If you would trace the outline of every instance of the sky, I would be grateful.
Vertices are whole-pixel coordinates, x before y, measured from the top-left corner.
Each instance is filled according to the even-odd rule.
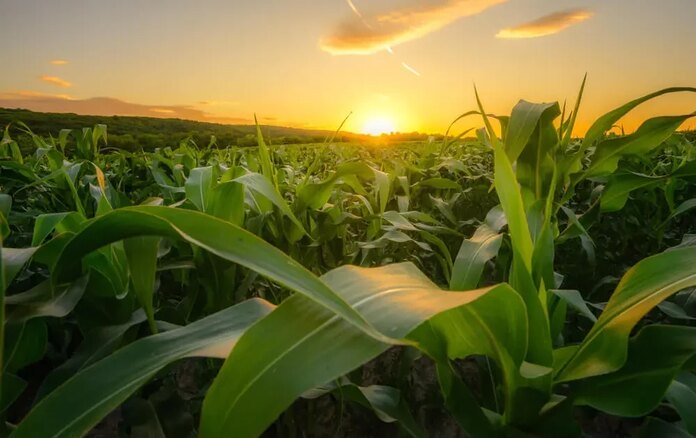
[[[345,129],[356,132],[388,131],[442,133],[457,115],[475,108],[474,83],[488,113],[507,114],[519,99],[539,102],[558,101],[573,104],[585,72],[589,78],[577,125],[580,135],[596,117],[633,98],[669,86],[696,86],[696,0],[223,0],[43,0],[0,0],[0,50],[4,61],[0,70],[0,107],[18,107],[41,111],[182,118],[225,123],[251,123],[256,113],[260,123],[309,128],[334,129],[351,112]],[[659,114],[682,114],[696,111],[696,94],[683,92],[647,103],[621,121],[627,130],[633,130],[643,119]],[[473,120],[461,124],[461,129],[481,123]]]

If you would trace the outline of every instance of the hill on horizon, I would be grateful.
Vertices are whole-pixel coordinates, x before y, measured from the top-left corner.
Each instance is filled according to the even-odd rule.
[[[207,145],[213,135],[218,146],[256,146],[256,125],[223,124],[174,118],[163,118],[132,116],[109,116],[83,115],[72,113],[47,113],[21,109],[0,108],[0,126],[15,125],[19,122],[26,124],[34,133],[45,136],[50,135],[56,136],[61,129],[77,129],[102,124],[107,125],[109,146],[130,150],[142,147],[149,149],[157,147],[174,146],[183,139],[190,137],[199,145]],[[265,125],[260,125],[265,139],[273,144],[289,144],[320,143],[333,136],[336,131]],[[335,142],[367,142],[375,139],[367,135],[341,131],[335,137]],[[401,134],[395,133],[386,137],[393,141],[411,141],[428,139],[428,135],[416,133]],[[15,126],[12,134],[21,135],[21,131]]]

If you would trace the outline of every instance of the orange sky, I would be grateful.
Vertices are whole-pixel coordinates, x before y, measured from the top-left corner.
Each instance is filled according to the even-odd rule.
[[[508,113],[517,100],[547,101],[567,99],[572,104],[584,73],[588,73],[587,95],[579,117],[578,134],[597,116],[630,99],[667,86],[696,86],[696,58],[690,53],[696,44],[696,3],[692,0],[614,0],[610,1],[522,0],[314,0],[236,2],[227,0],[143,2],[72,0],[49,2],[34,0],[1,0],[0,49],[6,62],[0,74],[0,106],[46,111],[172,117],[227,123],[251,123],[255,112],[262,123],[332,129],[352,110],[346,129],[357,132],[402,131],[441,132],[459,114],[475,107],[472,88],[475,82],[488,112]],[[696,109],[696,96],[685,94],[662,98],[640,108],[622,122],[630,131],[642,120],[656,114],[690,113]]]

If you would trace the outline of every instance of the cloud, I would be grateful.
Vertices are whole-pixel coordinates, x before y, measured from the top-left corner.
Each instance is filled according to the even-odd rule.
[[[68,88],[72,86],[72,83],[55,76],[43,75],[39,77],[39,79],[47,83],[63,88]]]
[[[55,59],[48,62],[52,65],[64,65],[68,64],[68,61],[63,59]]]
[[[334,55],[369,55],[385,50],[403,43],[421,38],[444,27],[461,18],[478,14],[495,5],[506,2],[508,0],[438,0],[422,2],[419,6],[407,7],[385,12],[378,12],[367,14],[359,11],[351,1],[350,5],[356,13],[352,18],[340,24],[330,35],[323,37],[320,41],[321,49]]]
[[[403,68],[417,76],[421,76],[420,72],[419,72],[414,68],[408,64],[404,62],[400,63],[402,64]]]
[[[18,92],[0,92],[0,107],[9,108],[20,108],[43,112],[64,113],[73,113],[87,115],[110,116],[116,115],[127,116],[137,116],[163,118],[175,118],[226,124],[253,124],[253,120],[245,118],[215,115],[187,105],[174,105],[170,106],[137,104],[107,97],[98,97],[83,99],[76,99],[66,95],[47,94],[30,91],[20,91]]]
[[[513,27],[500,30],[496,36],[498,38],[512,39],[527,38],[534,38],[554,34],[562,31],[571,26],[584,21],[590,18],[594,15],[591,11],[584,9],[574,9],[554,13],[547,15],[530,22]]]

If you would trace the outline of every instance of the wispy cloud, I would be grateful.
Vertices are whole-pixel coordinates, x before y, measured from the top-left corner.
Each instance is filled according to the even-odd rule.
[[[442,28],[463,17],[479,14],[494,5],[506,2],[508,0],[439,0],[425,2],[418,6],[368,14],[359,12],[352,1],[348,3],[355,12],[355,16],[339,25],[332,33],[320,40],[320,48],[334,55],[367,55],[379,52],[409,41],[418,39]]]
[[[401,63],[404,68],[405,69],[410,72],[417,76],[421,76],[420,72],[419,72],[414,68],[405,62],[403,62]]]
[[[584,9],[574,9],[554,13],[547,15],[530,22],[513,27],[500,30],[495,37],[508,39],[531,38],[539,37],[554,34],[562,31],[571,26],[582,22],[592,17],[594,12]]]
[[[68,64],[68,61],[63,59],[54,59],[49,62],[52,65],[56,65],[61,66],[59,65],[64,65]]]
[[[43,75],[38,78],[41,80],[52,85],[57,86],[63,88],[68,88],[72,86],[72,83],[69,82],[61,78],[55,76]]]
[[[20,108],[43,112],[72,113],[88,115],[111,116],[115,115],[152,117],[161,118],[176,118],[226,124],[252,124],[253,120],[247,118],[226,116],[214,114],[186,105],[174,105],[170,106],[138,104],[107,97],[97,97],[85,99],[76,99],[63,94],[47,94],[30,91],[20,91],[16,92],[0,92],[0,107],[9,108]]]

